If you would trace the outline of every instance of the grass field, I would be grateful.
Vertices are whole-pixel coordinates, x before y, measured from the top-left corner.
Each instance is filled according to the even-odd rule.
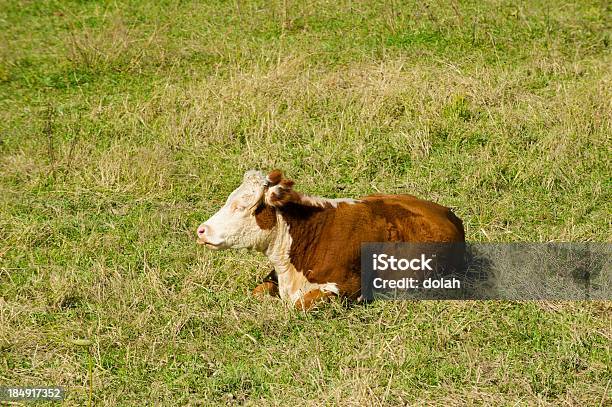
[[[375,192],[411,193],[452,207],[464,221],[469,241],[612,241],[611,228],[611,39],[612,9],[607,1],[320,1],[2,1],[0,5],[0,385],[63,385],[67,390],[66,405],[203,405],[226,404],[277,405],[610,405],[612,308],[611,302],[381,302],[347,308],[336,302],[306,315],[292,310],[275,298],[259,302],[248,293],[270,269],[264,256],[244,251],[210,252],[195,244],[195,227],[216,211],[247,170],[282,168],[302,192],[331,197],[355,197]]]

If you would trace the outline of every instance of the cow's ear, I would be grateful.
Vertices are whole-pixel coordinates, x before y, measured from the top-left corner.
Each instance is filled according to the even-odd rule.
[[[268,205],[276,207],[281,207],[290,202],[299,202],[299,194],[292,189],[294,181],[287,179],[282,179],[282,174],[278,170],[278,176],[270,177],[270,175],[276,175],[274,171],[267,177],[270,184],[265,196],[265,201]]]
[[[285,179],[283,179],[280,183],[281,187],[286,190],[292,189],[292,188],[295,183],[293,180]]]
[[[282,179],[282,173],[280,170],[276,169],[272,171],[267,175],[266,180],[268,184],[268,186],[274,186],[280,183]]]

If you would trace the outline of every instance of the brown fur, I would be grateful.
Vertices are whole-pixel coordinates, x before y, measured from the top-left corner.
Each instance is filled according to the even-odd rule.
[[[269,206],[262,204],[255,210],[255,216],[257,224],[261,229],[267,230],[271,229],[275,226],[276,222],[275,209]]]

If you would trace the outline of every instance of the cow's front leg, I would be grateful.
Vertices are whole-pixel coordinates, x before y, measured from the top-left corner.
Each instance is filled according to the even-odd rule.
[[[332,297],[337,295],[333,292],[326,291],[319,289],[314,289],[309,291],[297,299],[294,305],[296,309],[304,311],[308,311],[313,309],[317,304],[325,301]]]
[[[280,296],[278,285],[278,277],[275,271],[276,270],[272,270],[263,280],[252,292],[253,296],[258,297],[263,297],[267,295],[278,297]]]

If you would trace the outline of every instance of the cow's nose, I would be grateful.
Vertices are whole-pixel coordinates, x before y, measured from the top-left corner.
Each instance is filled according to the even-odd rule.
[[[209,230],[209,226],[205,225],[201,225],[198,229],[197,231],[198,237],[202,238],[203,237],[206,235]]]

